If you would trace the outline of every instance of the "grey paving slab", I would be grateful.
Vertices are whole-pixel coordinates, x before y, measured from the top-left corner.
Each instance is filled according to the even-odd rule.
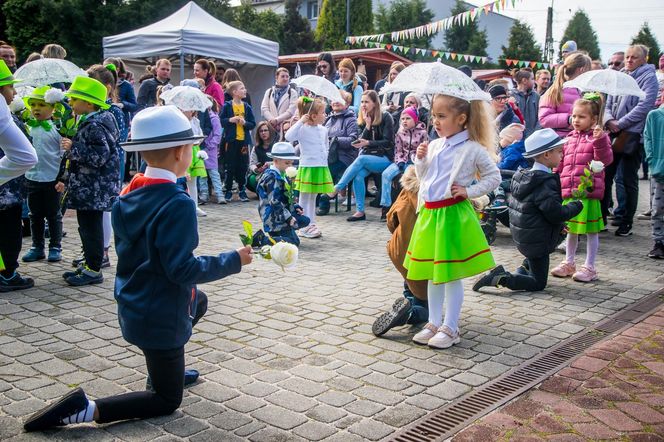
[[[27,435],[20,432],[23,418],[72,387],[81,386],[94,398],[142,389],[146,373],[141,352],[121,339],[112,291],[114,267],[106,271],[104,284],[76,289],[65,285],[60,276],[80,249],[73,212],[66,214],[62,264],[40,262],[21,265],[21,272],[36,279],[35,289],[0,295],[0,440],[51,440],[55,439],[161,441],[189,439],[195,441],[234,440],[318,440],[331,441],[380,440],[405,425],[495,377],[662,286],[662,265],[644,256],[651,247],[648,222],[637,220],[632,237],[618,238],[611,233],[600,235],[599,280],[587,285],[553,277],[544,293],[515,293],[493,288],[480,295],[469,290],[472,281],[466,281],[465,302],[461,319],[462,341],[459,346],[439,351],[417,346],[410,341],[417,328],[408,326],[397,328],[378,340],[371,333],[372,320],[401,295],[402,281],[384,252],[389,235],[376,210],[368,208],[368,222],[347,224],[345,211],[318,219],[324,237],[313,240],[303,239],[298,266],[285,273],[271,263],[259,260],[234,277],[200,286],[209,296],[209,312],[199,323],[187,348],[187,365],[201,370],[201,380],[185,392],[183,405],[174,415],[143,421],[65,429],[44,435]],[[259,222],[255,203],[234,203],[226,206],[206,205],[207,217],[199,219],[200,244],[197,254],[212,254],[238,246],[242,219]],[[492,249],[497,262],[514,269],[520,260],[506,229],[501,227]],[[586,257],[583,240],[578,253],[579,261]],[[553,265],[563,257],[553,254]],[[29,238],[24,240],[24,251],[30,246]],[[640,208],[645,208],[644,191]],[[117,262],[111,249],[111,262]]]

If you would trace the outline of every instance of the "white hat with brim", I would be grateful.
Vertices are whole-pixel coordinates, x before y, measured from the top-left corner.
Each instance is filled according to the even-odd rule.
[[[172,105],[149,107],[134,115],[131,125],[131,141],[120,144],[125,151],[132,152],[155,150],[181,146],[189,144],[198,144],[206,137],[194,135],[190,122],[178,108]]]
[[[266,153],[268,157],[273,158],[291,160],[299,160],[299,156],[296,155],[295,149],[291,143],[285,142],[279,142],[274,144],[272,148],[270,153]]]
[[[525,152],[523,155],[524,158],[531,158],[551,150],[555,149],[555,148],[564,144],[565,140],[559,137],[553,129],[547,128],[533,132],[525,141]]]

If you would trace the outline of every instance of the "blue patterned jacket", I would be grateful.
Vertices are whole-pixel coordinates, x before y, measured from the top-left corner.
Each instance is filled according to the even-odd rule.
[[[291,227],[289,223],[292,216],[292,211],[301,206],[292,204],[288,196],[288,185],[287,178],[283,177],[279,172],[270,166],[261,176],[257,184],[257,191],[259,198],[259,211],[263,224],[265,232],[269,233],[280,232]]]
[[[100,111],[88,116],[79,126],[76,134],[72,140],[72,147],[68,155],[70,161],[68,173],[67,194],[67,204],[70,209],[106,211],[110,210],[119,192],[119,155],[116,145],[119,135],[119,131],[114,115],[107,111]]]
[[[21,176],[13,179],[0,186],[0,210],[9,208],[16,205],[21,205],[26,195],[25,178],[22,174]],[[27,132],[24,124],[17,116],[12,114],[12,118],[14,122],[30,141],[32,144],[32,140]],[[0,158],[4,157],[5,155],[2,149],[0,147]]]

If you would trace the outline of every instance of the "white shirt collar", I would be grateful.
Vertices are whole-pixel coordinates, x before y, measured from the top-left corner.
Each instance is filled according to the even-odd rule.
[[[551,169],[544,165],[540,163],[535,161],[531,169],[532,170],[537,170],[546,172],[550,173],[551,171]]]
[[[144,176],[150,178],[161,179],[165,179],[175,183],[177,180],[176,174],[168,170],[149,166],[147,166]]]
[[[467,130],[463,130],[446,139],[445,144],[446,144],[451,147],[454,147],[465,142],[469,139],[468,132]]]

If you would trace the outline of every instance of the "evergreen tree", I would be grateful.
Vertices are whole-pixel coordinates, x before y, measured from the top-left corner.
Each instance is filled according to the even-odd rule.
[[[315,36],[317,41],[323,50],[340,49],[345,47],[346,31],[346,0],[323,0],[321,11],[318,20]],[[372,32],[373,28],[373,15],[371,7],[372,3],[371,0],[350,0],[350,31],[351,35],[364,35]]]
[[[649,49],[648,62],[658,67],[658,63],[661,53],[660,47],[647,22],[645,22],[641,28],[636,36],[632,39],[631,44],[641,44],[647,46]]]
[[[377,33],[389,33],[398,30],[407,29],[423,25],[432,21],[434,14],[431,10],[427,8],[425,0],[396,0],[390,3],[388,7],[382,4],[379,5],[375,20]],[[431,41],[435,34],[408,40],[408,44],[425,49],[431,45]],[[390,43],[391,39],[388,37],[385,41]]]
[[[479,30],[476,20],[468,23],[462,24],[455,24],[445,30],[445,42],[447,51],[465,54],[486,56],[487,39],[486,32]],[[451,16],[466,12],[467,6],[459,0],[456,0],[456,3],[450,13]]]
[[[535,39],[531,26],[523,21],[516,20],[511,27],[507,47],[502,46],[502,59],[512,59],[532,61],[539,61],[542,56],[540,46],[537,45]]]
[[[581,9],[579,8],[568,23],[561,40],[561,48],[564,43],[569,40],[574,40],[577,44],[577,49],[583,51],[587,51],[591,59],[600,59],[600,50],[596,32],[593,29],[588,15]]]
[[[308,20],[304,17],[300,15],[299,11],[301,0],[286,0],[286,9],[279,35],[280,51],[283,54],[289,54],[306,53],[316,51],[317,47],[314,34]]]
[[[57,40],[57,29],[49,23],[48,16],[44,14],[44,8],[49,0],[6,0],[2,8],[6,18],[5,24],[6,36],[10,43],[16,47],[18,61],[19,63],[27,57],[32,51],[40,51],[44,45]],[[27,22],[31,26],[26,26]]]

